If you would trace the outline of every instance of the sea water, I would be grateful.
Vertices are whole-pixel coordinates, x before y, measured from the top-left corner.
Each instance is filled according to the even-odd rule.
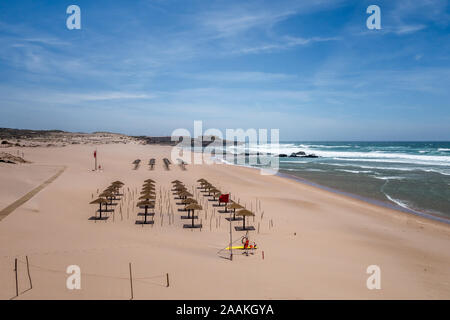
[[[336,190],[419,213],[450,219],[450,142],[305,142],[291,141],[281,143],[277,146],[257,145],[231,147],[226,151],[237,154],[251,153],[245,157],[252,157],[254,152],[270,152],[272,157],[278,154],[290,154],[301,151],[319,156],[318,158],[309,158],[287,157],[279,158],[280,173],[300,178],[313,183]]]

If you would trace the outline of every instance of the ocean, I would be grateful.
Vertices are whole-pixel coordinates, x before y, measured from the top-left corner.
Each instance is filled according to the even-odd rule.
[[[251,153],[259,152],[269,152],[273,155],[286,154],[288,157],[279,158],[280,174],[300,179],[304,181],[353,196],[413,213],[423,215],[450,223],[450,142],[304,142],[292,141],[281,143],[274,148],[267,145],[255,145],[230,147],[227,151],[236,154],[250,153],[246,158],[257,156]],[[291,154],[299,151],[320,156],[316,158],[309,158],[289,157]]]

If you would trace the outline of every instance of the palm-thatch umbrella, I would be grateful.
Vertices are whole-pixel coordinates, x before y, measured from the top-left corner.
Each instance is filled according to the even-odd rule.
[[[226,208],[227,209],[233,209],[233,216],[232,220],[236,220],[236,215],[235,217],[236,211],[236,209],[243,209],[244,207],[239,204],[235,202],[232,203],[227,205]]]
[[[177,180],[175,180],[170,183],[175,184],[181,183],[181,181]]]
[[[156,182],[154,180],[149,178],[149,179],[144,180],[144,182],[154,182],[152,183]]]
[[[144,224],[148,223],[147,222],[148,207],[149,208],[154,208],[154,206],[155,202],[153,201],[148,200],[144,200],[137,203],[137,207],[144,207],[145,211],[144,216]]]
[[[153,193],[147,193],[145,194],[144,194],[137,199],[141,200],[156,199],[156,195]]]
[[[178,196],[183,199],[183,198],[186,199],[187,197],[191,197],[193,196],[190,192],[186,191],[180,191],[179,193],[178,191]]]
[[[208,196],[209,196],[215,193],[219,192],[221,191],[214,187],[211,188],[209,188],[209,191]]]
[[[181,203],[187,206],[194,203],[198,203],[197,200],[196,200],[192,198],[186,198],[181,201]],[[186,208],[185,206],[184,210],[185,211],[187,210],[188,211],[188,215],[187,218],[190,218],[190,210],[186,209]]]
[[[175,194],[179,194],[178,193],[187,191],[187,188],[183,186],[183,187],[176,188],[173,190],[171,191],[175,191]]]
[[[151,186],[146,186],[148,187],[142,187],[141,191],[155,191],[155,187]]]
[[[124,183],[120,181],[117,180],[117,181],[112,182],[111,185],[112,186],[116,187],[118,191],[122,186],[123,188]]]
[[[114,196],[114,200],[115,198],[115,194],[116,196],[119,192],[119,187],[118,187],[114,185],[111,185],[104,190],[104,191],[111,192]]]
[[[141,195],[148,194],[156,194],[154,190],[152,189],[143,189],[140,193]]]
[[[102,192],[106,194],[110,194],[111,196],[111,201],[114,197],[115,200],[115,195],[117,190],[116,188],[109,186],[111,187],[108,187]]]
[[[221,193],[222,194],[219,190],[214,190],[212,196],[213,194],[213,199],[215,202],[216,198],[216,197],[220,197]]]
[[[187,199],[183,199],[182,202],[183,204],[198,203],[197,200],[196,200],[192,198],[185,198]]]
[[[205,190],[211,187],[213,187],[213,185],[211,183],[207,182],[203,182],[202,184],[201,182],[201,187]]]
[[[243,217],[243,225],[242,230],[254,230],[254,228],[253,227],[249,228],[246,229],[245,222],[245,217],[250,216],[254,216],[256,215],[252,212],[246,209],[242,209],[235,214]]]
[[[106,198],[104,199],[109,200],[109,203],[106,203],[106,210],[108,210],[107,207],[108,204],[111,205],[114,203],[112,202],[114,197],[114,193],[113,195],[112,191],[104,190],[106,191],[104,191],[98,195],[100,196],[98,197]]]
[[[101,220],[102,216],[102,204],[106,204],[107,206],[108,201],[104,198],[100,197],[95,200],[91,201],[90,204],[99,204],[99,210],[98,210],[100,217]]]
[[[201,210],[203,209],[202,206],[196,203],[193,203],[189,205],[184,208],[193,212],[191,217],[192,219],[192,224],[191,226],[187,225],[184,225],[184,227],[194,228],[201,227],[201,225],[196,225],[194,224],[195,214],[195,210]]]

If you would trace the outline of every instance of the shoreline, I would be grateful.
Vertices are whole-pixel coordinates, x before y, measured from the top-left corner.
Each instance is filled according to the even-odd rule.
[[[450,219],[440,216],[429,213],[421,212],[411,209],[403,207],[394,203],[390,203],[381,201],[376,199],[373,199],[348,192],[329,187],[310,181],[306,179],[285,173],[281,172],[278,172],[277,175],[288,179],[295,180],[295,181],[333,193],[345,196],[368,203],[374,205],[410,214],[433,221],[442,223],[450,225]]]
[[[418,211],[408,208],[406,208],[394,203],[384,202],[380,200],[374,199],[368,197],[362,196],[349,192],[340,190],[317,183],[304,178],[300,177],[284,172],[280,172],[282,169],[279,168],[275,175],[281,177],[314,187],[323,190],[327,191],[332,193],[341,195],[367,203],[373,205],[394,210],[399,212],[411,214],[417,217],[421,217],[430,221],[439,222],[450,226],[450,218],[430,213]],[[241,167],[258,170],[262,168],[246,165],[241,165],[227,162],[216,159],[219,163],[233,166]]]
[[[311,181],[301,177],[298,177],[294,175],[282,172],[281,173],[279,168],[275,176],[276,176],[300,183],[308,186],[316,188],[320,190],[347,197],[356,200],[360,201],[366,204],[374,205],[375,206],[393,210],[399,213],[404,213],[412,215],[415,217],[419,217],[426,220],[428,222],[436,222],[441,223],[445,225],[450,225],[450,219],[441,216],[423,212],[416,211],[408,208],[403,207],[394,203],[389,203],[348,192],[339,190],[334,188],[325,186]],[[246,168],[254,170],[262,170],[259,168],[246,165],[242,165],[234,164],[222,161],[218,163],[232,166]]]

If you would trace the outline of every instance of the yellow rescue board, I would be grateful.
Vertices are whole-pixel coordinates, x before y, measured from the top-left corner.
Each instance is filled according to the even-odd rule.
[[[243,245],[241,246],[232,246],[231,249],[234,250],[244,250],[244,246]],[[252,247],[254,248],[250,248],[250,247],[246,249],[252,250],[250,249],[257,249],[257,246]],[[230,250],[230,247],[227,247],[226,250]]]

